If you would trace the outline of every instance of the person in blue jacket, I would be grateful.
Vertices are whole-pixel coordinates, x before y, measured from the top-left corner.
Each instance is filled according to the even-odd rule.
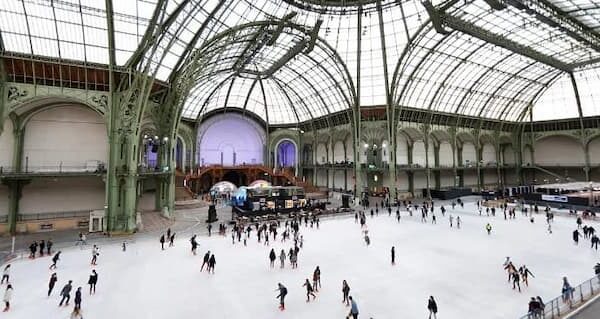
[[[347,317],[349,319],[351,316],[353,319],[357,319],[358,317],[359,312],[358,307],[352,296],[349,296],[348,299],[350,300],[351,308],[350,312]]]

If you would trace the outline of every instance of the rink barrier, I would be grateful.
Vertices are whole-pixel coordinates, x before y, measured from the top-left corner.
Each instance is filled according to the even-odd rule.
[[[600,291],[600,276],[589,279],[574,288],[572,288],[570,301],[564,300],[562,294],[549,302],[545,303],[543,313],[539,314],[528,313],[519,319],[555,319],[564,318],[564,317],[583,305],[589,300],[597,295]]]

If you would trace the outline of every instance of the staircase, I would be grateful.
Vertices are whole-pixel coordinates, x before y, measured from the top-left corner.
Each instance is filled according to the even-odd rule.
[[[175,201],[182,201],[191,200],[194,198],[194,194],[188,187],[184,186],[184,180],[186,179],[186,175],[181,171],[177,168],[175,175]]]
[[[541,167],[537,165],[532,165],[528,166],[523,166],[525,167],[534,168],[544,173],[554,177],[560,180],[567,180],[567,178],[551,171]]]

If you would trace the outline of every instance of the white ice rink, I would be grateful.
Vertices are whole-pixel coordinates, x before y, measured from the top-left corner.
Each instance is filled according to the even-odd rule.
[[[256,243],[255,230],[247,247],[239,243],[232,245],[230,236],[199,237],[198,256],[190,255],[189,234],[181,234],[174,247],[161,252],[158,239],[140,239],[123,253],[119,245],[101,247],[97,270],[99,277],[96,296],[88,296],[86,282],[91,271],[90,250],[64,249],[57,271],[59,280],[51,297],[46,297],[50,261],[48,257],[12,262],[11,281],[14,287],[11,312],[0,314],[0,318],[21,319],[69,319],[75,289],[82,285],[84,293],[82,309],[84,319],[141,318],[253,318],[258,319],[281,318],[344,318],[349,310],[342,302],[341,282],[347,280],[360,310],[360,318],[427,318],[427,297],[434,295],[439,307],[438,319],[488,318],[517,318],[526,312],[529,297],[540,295],[546,302],[560,294],[562,277],[566,275],[574,286],[593,276],[593,265],[600,260],[598,252],[590,249],[588,241],[582,239],[578,247],[573,244],[571,233],[576,227],[575,218],[555,217],[552,234],[548,234],[543,214],[538,215],[533,225],[517,211],[517,219],[505,221],[501,213],[494,218],[477,216],[474,204],[467,204],[464,210],[448,208],[447,216],[442,219],[438,203],[436,207],[437,225],[421,223],[418,213],[411,217],[403,210],[401,223],[384,213],[367,220],[371,241],[371,246],[365,246],[359,226],[351,217],[322,220],[320,230],[301,227],[305,242],[299,254],[299,268],[269,269],[268,254],[271,248],[289,250],[293,243],[272,243],[269,247]],[[512,290],[501,264],[508,255],[518,267],[525,263],[535,276],[522,293]],[[310,277],[317,264],[321,269],[323,286],[314,302],[306,303],[303,281]],[[71,304],[68,308],[58,308],[59,292],[68,279],[74,281]],[[207,249],[215,253],[217,263],[215,275],[199,271],[203,255]],[[278,281],[286,285],[289,291],[284,312],[279,312],[276,289]],[[449,227],[448,213],[462,216],[461,230]],[[390,247],[396,246],[396,266],[390,265]],[[492,235],[488,236],[483,228],[488,221],[493,225]],[[2,285],[0,296],[5,292]]]

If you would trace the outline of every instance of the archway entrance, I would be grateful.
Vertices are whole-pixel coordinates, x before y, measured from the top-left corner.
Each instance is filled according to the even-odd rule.
[[[277,168],[295,168],[297,161],[296,157],[297,153],[296,145],[292,141],[288,140],[283,140],[278,144],[277,149]]]

